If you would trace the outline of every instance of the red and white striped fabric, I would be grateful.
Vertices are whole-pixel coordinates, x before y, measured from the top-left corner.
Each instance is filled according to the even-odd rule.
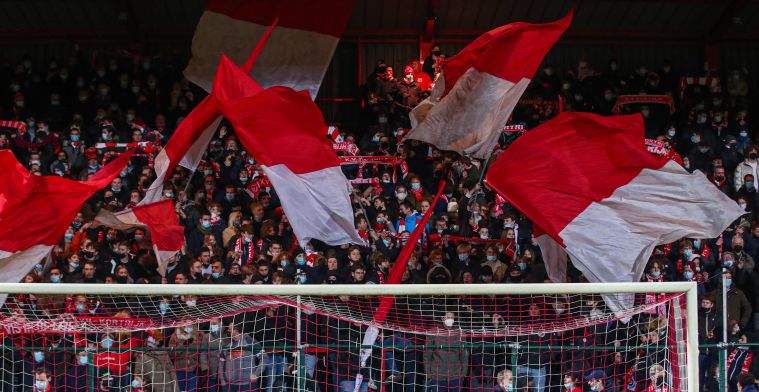
[[[154,203],[135,207],[131,209],[111,214],[99,214],[95,220],[96,225],[101,225],[120,230],[126,230],[134,228],[147,228],[149,232],[154,251],[158,260],[158,269],[160,274],[164,275],[169,258],[174,256],[182,247],[184,243],[184,229],[179,223],[172,198]]]
[[[18,282],[43,258],[60,242],[67,228],[81,208],[83,203],[99,190],[109,184],[123,169],[132,155],[132,151],[127,152],[105,166],[86,181],[75,181],[56,176],[37,176],[32,174],[16,160],[12,152],[3,149],[0,153],[0,167],[4,167],[4,173],[0,182],[0,257],[0,282]]]
[[[354,0],[336,0],[325,2],[290,0],[209,0],[206,9],[197,25],[192,44],[192,58],[184,72],[186,78],[210,92],[218,62],[223,52],[239,65],[245,60],[256,42],[264,33],[272,20],[279,16],[279,26],[272,35],[272,43],[262,52],[260,61],[250,75],[264,87],[287,86],[299,90],[306,89],[314,99],[353,8]]]
[[[26,123],[21,121],[5,120],[0,120],[0,128],[14,128],[18,130],[20,134],[21,134],[25,133],[26,129]]]
[[[655,246],[688,237],[697,238],[715,238],[732,222],[744,213],[734,202],[712,185],[701,172],[689,173],[674,161],[649,153],[644,142],[644,127],[641,115],[603,117],[592,114],[566,112],[521,136],[491,165],[486,178],[488,185],[502,195],[541,228],[571,256],[574,264],[590,282],[631,282],[638,281]],[[557,272],[551,273],[552,262],[547,262],[552,279],[562,280]]]
[[[353,212],[349,198],[349,184],[341,170],[337,155],[328,139],[324,137],[326,128],[322,115],[306,91],[297,92],[287,87],[273,87],[246,98],[226,99],[228,86],[235,86],[235,80],[249,77],[229,61],[222,61],[215,79],[213,92],[225,117],[232,123],[242,144],[258,162],[279,196],[284,211],[300,244],[304,249],[309,239],[318,239],[330,245],[351,243],[363,244],[354,226]]]
[[[514,23],[497,28],[482,35],[445,63],[444,69],[436,83],[431,95],[411,111],[410,117],[413,128],[406,138],[427,142],[443,150],[451,150],[477,158],[487,158],[497,142],[499,134],[546,54],[571,23],[573,12],[565,17],[552,23],[542,24]]]
[[[681,97],[683,96],[685,89],[688,85],[697,85],[704,86],[708,87],[711,91],[717,92],[721,92],[721,82],[720,78],[716,77],[680,77],[679,92]]]

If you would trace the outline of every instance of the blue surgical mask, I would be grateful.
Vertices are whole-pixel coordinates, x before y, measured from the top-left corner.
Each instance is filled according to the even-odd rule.
[[[141,385],[140,381],[135,379],[136,380],[132,380],[131,385],[134,388],[139,388]]]
[[[220,332],[220,326],[217,324],[211,324],[210,327],[210,331],[215,334]]]
[[[652,271],[651,274],[653,277],[658,278],[661,274],[661,272],[659,271]]]
[[[220,273],[216,272],[212,272],[212,274],[211,274],[214,279],[219,279],[220,277]]]
[[[694,134],[692,137],[691,135],[690,141],[694,144],[698,143],[698,140],[696,136]]]
[[[572,383],[565,383],[564,386],[565,389],[570,390],[572,389],[573,385]]]
[[[693,278],[694,274],[693,272],[687,271],[683,273],[685,280],[691,280]]]
[[[458,257],[461,262],[462,260],[462,262],[467,260],[469,256],[468,254],[458,254]]]
[[[61,275],[51,275],[50,277],[50,281],[53,283],[59,283],[61,279],[60,276]]]
[[[88,357],[86,356],[79,356],[78,361],[80,365],[86,365],[88,362]]]
[[[35,351],[33,354],[34,360],[39,363],[40,362],[44,361],[44,353],[40,351]]]
[[[162,314],[165,314],[169,309],[169,304],[164,303],[160,303],[162,304],[159,304],[159,309]]]
[[[299,274],[298,279],[299,284],[305,284],[307,280],[307,277],[304,275],[300,275]]]
[[[111,348],[114,342],[113,339],[109,338],[104,338],[101,342],[102,347],[105,348]]]
[[[691,248],[688,248],[684,250],[684,255],[688,258],[690,258],[691,257],[693,253]]]
[[[299,256],[295,258],[298,265],[305,265],[307,260],[306,259],[305,257]]]
[[[486,257],[487,261],[496,261],[497,257],[496,255],[487,255]]]
[[[207,229],[211,227],[211,222],[208,220],[202,220],[201,223],[203,228]]]
[[[697,239],[693,241],[693,245],[695,248],[699,248],[701,244],[701,241]]]
[[[87,307],[83,304],[76,304],[76,310],[78,313],[82,313],[85,312],[86,308]]]
[[[407,264],[408,269],[414,269],[414,266],[412,262],[410,261],[408,261]]]
[[[71,241],[73,239],[74,235],[73,233],[66,233],[65,232],[64,237],[67,241]]]
[[[388,240],[384,239],[382,240],[384,245],[386,246],[384,247],[388,247],[390,246],[390,242]]]
[[[194,327],[188,326],[186,327],[184,327],[184,332],[190,334],[188,333],[192,333],[194,329],[192,328]]]
[[[286,267],[288,264],[288,260],[284,260],[284,259],[280,261],[280,264],[282,268]]]
[[[42,265],[44,264],[39,263],[37,264],[36,264],[34,269],[39,272],[40,271],[42,271],[44,266]]]
[[[377,143],[380,141],[380,137],[376,135],[372,137],[372,142]]]
[[[732,279],[728,278],[726,279],[725,280],[725,286],[729,288],[730,286],[731,288],[732,283]]]
[[[419,183],[411,183],[411,189],[414,190],[419,190],[421,186],[421,184]]]
[[[42,391],[46,391],[48,386],[48,382],[45,380],[39,380],[35,382],[35,387],[36,385],[37,390]]]
[[[527,264],[524,262],[520,262],[518,263],[518,267],[519,267],[521,271],[525,271],[527,267]]]
[[[745,183],[745,185],[747,190],[751,190],[754,189],[754,185],[753,182],[749,182]]]
[[[72,142],[75,142],[79,141],[80,137],[79,135],[70,135],[70,138]]]
[[[70,262],[69,265],[71,269],[76,269],[78,268],[80,264],[78,263]]]
[[[733,260],[724,260],[723,263],[724,267],[729,268],[733,266],[734,262]]]
[[[384,224],[385,222],[384,218],[377,218],[376,221],[379,224]]]

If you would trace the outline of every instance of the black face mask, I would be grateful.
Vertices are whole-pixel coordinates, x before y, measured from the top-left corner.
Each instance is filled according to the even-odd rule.
[[[742,252],[743,250],[743,246],[739,245],[737,245],[733,247],[733,250],[738,253]]]
[[[114,275],[113,280],[118,283],[123,284],[127,283],[128,279],[128,277],[119,276],[115,276]]]
[[[757,159],[757,154],[756,152],[753,152],[749,153],[749,158],[753,160],[753,159]]]

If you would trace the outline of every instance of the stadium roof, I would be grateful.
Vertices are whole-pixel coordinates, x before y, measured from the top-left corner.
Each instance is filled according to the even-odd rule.
[[[750,41],[759,39],[759,2],[754,0],[562,0],[358,0],[344,37],[357,40],[385,40],[418,39],[431,20],[435,39],[468,39],[496,26],[515,21],[542,22],[555,19],[566,13],[573,3],[577,4],[575,21],[564,40],[582,42],[611,42],[623,40],[656,41],[664,40],[711,41]],[[93,41],[180,42],[189,40],[206,3],[202,0],[116,0],[112,1],[66,0],[7,1],[0,1],[0,12],[6,16],[0,28],[0,40],[14,43],[54,38],[84,42]]]

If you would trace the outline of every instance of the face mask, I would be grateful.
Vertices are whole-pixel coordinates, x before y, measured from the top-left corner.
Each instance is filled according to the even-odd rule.
[[[676,130],[668,130],[667,134],[670,138],[675,136],[676,134]]]
[[[723,263],[724,267],[729,268],[731,268],[733,266],[734,262],[733,260],[725,260]]]
[[[519,267],[521,271],[525,271],[527,267],[527,264],[524,262],[520,262],[518,263],[518,267]]]
[[[298,278],[298,283],[301,284],[305,284],[307,280],[307,277],[304,275],[299,275]]]
[[[372,137],[372,142],[377,143],[380,141],[380,137],[375,135],[375,136]]]
[[[486,257],[487,261],[496,261],[497,257],[496,255],[487,255]]]
[[[141,385],[140,381],[135,379],[131,382],[131,386],[134,388],[139,388]]]
[[[189,326],[184,328],[184,332],[189,334],[193,332],[193,327]]]
[[[411,189],[415,190],[419,190],[421,186],[420,183],[412,183],[411,185]]]
[[[564,386],[565,389],[570,390],[572,389],[573,385],[572,383],[565,383]]]
[[[196,300],[187,300],[186,303],[187,306],[190,307],[195,307],[197,303],[196,304]]]
[[[658,278],[661,274],[661,272],[659,271],[652,271],[651,274],[654,278]]]
[[[693,244],[695,248],[699,248],[701,244],[701,241],[699,240],[695,240],[694,239]]]
[[[219,279],[220,277],[220,273],[216,272],[214,272],[213,271],[212,276],[215,279]]]
[[[745,203],[739,203],[739,207],[743,210],[745,211],[747,207],[747,204]]]
[[[248,182],[248,177],[240,177],[240,182],[244,184]]]
[[[42,271],[44,266],[42,264],[38,263],[39,264],[36,264],[34,269],[38,272]]]
[[[745,131],[741,131],[739,134],[740,137],[742,138],[746,138],[748,137],[748,133]]]
[[[642,110],[641,113],[643,117],[647,118],[649,116],[650,112],[647,110]]]
[[[613,100],[614,96],[611,94],[605,94],[604,97],[606,101],[610,101]]]
[[[114,340],[110,338],[106,338],[101,341],[101,343],[102,347],[107,348],[111,348],[113,344]]]
[[[48,382],[44,380],[40,380],[42,381],[36,381],[35,384],[36,388],[41,391],[45,391],[47,390]]]
[[[217,324],[212,324],[211,323],[210,328],[211,333],[218,334],[220,330],[220,326]]]
[[[741,245],[737,245],[733,247],[734,251],[738,253],[742,252],[744,247]]]
[[[161,314],[166,314],[169,309],[169,305],[165,303],[161,303],[160,305],[159,303],[159,310]]]
[[[725,286],[728,288],[730,288],[732,284],[732,279],[729,279],[729,278],[725,280]]]
[[[684,273],[684,278],[687,280],[691,280],[693,278],[694,274],[693,272],[687,271],[685,272]]]
[[[450,328],[454,325],[455,321],[453,318],[446,318],[444,321],[444,325],[449,328]]]
[[[50,281],[53,283],[59,283],[60,281],[60,275],[51,275],[50,277]]]
[[[600,387],[596,386],[592,386],[591,389],[591,391],[600,391]]]
[[[210,220],[202,220],[201,223],[203,228],[207,229],[211,227],[211,223]]]
[[[86,365],[88,362],[88,357],[86,356],[79,356],[79,358],[78,362],[82,365]]]
[[[307,260],[306,259],[305,257],[300,256],[296,258],[296,261],[298,265],[305,265]]]
[[[406,198],[407,197],[407,193],[403,192],[398,192],[400,193],[396,193],[396,196],[398,200],[402,200]]]
[[[689,259],[692,255],[692,250],[689,248],[688,248],[684,250],[684,256]]]
[[[715,116],[714,118],[714,122],[716,123],[720,123],[722,121],[722,117],[720,116]]]
[[[77,304],[76,307],[76,311],[79,313],[84,313],[86,309],[86,306],[82,304]]]
[[[226,200],[231,202],[232,201],[235,199],[235,195],[230,193],[226,193],[225,196]]]
[[[39,363],[40,362],[44,361],[44,353],[40,351],[35,351],[33,354],[34,360]]]
[[[467,254],[458,254],[458,259],[463,262],[464,261],[466,261],[469,257],[469,255]]]

